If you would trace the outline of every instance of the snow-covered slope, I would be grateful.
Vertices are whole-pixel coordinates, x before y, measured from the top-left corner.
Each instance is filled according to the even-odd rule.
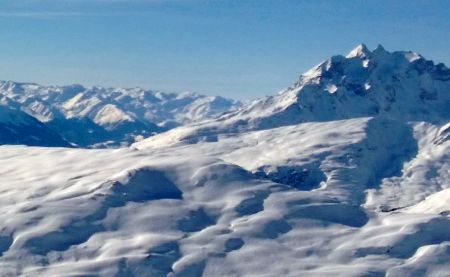
[[[29,145],[52,146],[63,146],[70,147],[69,143],[63,139],[56,133],[39,121],[33,117],[21,111],[5,97],[0,96],[0,144],[20,144]]]
[[[55,86],[43,86],[35,84],[6,81],[0,81],[0,95],[7,97],[18,104],[21,110],[36,118],[73,143],[83,147],[127,144],[135,141],[136,137],[147,136],[181,125],[214,117],[240,106],[240,102],[216,96],[205,96],[192,93],[184,93],[180,94],[157,92],[136,88],[132,89],[93,87],[87,88],[80,85],[75,85],[59,87]]]
[[[422,128],[409,128],[392,121],[369,118],[302,124],[252,132],[214,142],[154,148],[150,151],[127,149],[107,150],[59,149],[0,146],[0,161],[2,188],[0,196],[0,275],[6,276],[321,276],[446,276],[450,269],[450,219],[446,202],[450,168],[450,141],[424,146],[414,144],[416,137],[423,142]],[[440,141],[436,128],[428,136]],[[42,161],[46,161],[46,167],[37,167]]]
[[[130,148],[98,150],[12,146],[0,146],[0,271],[1,276],[329,276],[447,276],[450,271],[450,217],[448,204],[450,184],[450,131],[448,70],[440,65],[434,65],[412,52],[388,52],[379,47],[373,52],[360,45],[346,57],[337,56],[302,76],[297,84],[279,95],[259,100],[239,110],[214,119],[178,128],[142,141]],[[97,120],[109,124],[122,114],[113,106],[105,106],[107,117],[100,114]],[[364,91],[359,90],[357,84],[364,84]]]

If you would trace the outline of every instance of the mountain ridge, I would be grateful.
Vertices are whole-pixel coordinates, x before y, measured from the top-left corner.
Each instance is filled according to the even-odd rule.
[[[214,140],[215,135],[267,129],[296,124],[303,122],[326,121],[371,116],[381,116],[403,121],[423,120],[442,124],[446,122],[450,116],[450,70],[442,63],[435,64],[416,53],[411,51],[402,51],[388,52],[380,45],[373,51],[368,50],[365,45],[359,45],[346,56],[339,55],[331,57],[300,76],[295,84],[276,95],[261,98],[242,108],[222,116],[215,120],[175,129],[154,138],[149,138],[148,141],[161,140],[170,137],[179,136],[181,141],[185,136],[187,141]],[[198,133],[197,139],[192,139],[196,134]],[[146,142],[136,143],[140,146]]]
[[[96,147],[128,145],[141,137],[146,137],[185,124],[216,116],[222,113],[240,106],[241,102],[216,96],[207,96],[188,92],[178,94],[147,90],[139,88],[106,88],[99,86],[86,87],[77,84],[65,86],[42,86],[35,83],[21,83],[9,81],[0,81],[0,94],[20,109],[39,120],[69,141],[80,147]]]

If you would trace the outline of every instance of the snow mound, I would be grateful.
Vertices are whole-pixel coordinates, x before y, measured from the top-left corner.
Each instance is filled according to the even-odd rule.
[[[125,173],[125,176],[118,178],[119,180],[111,182],[111,190],[113,193],[113,198],[123,198],[123,201],[143,202],[144,201],[162,199],[182,199],[182,193],[171,181],[167,179],[163,173],[147,168],[141,168]]]

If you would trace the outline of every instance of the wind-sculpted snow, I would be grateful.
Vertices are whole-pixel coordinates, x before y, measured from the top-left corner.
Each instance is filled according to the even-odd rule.
[[[380,47],[373,52],[360,45],[346,57],[337,56],[303,75],[295,86],[276,96],[257,101],[249,106],[218,118],[177,128],[135,144],[130,148],[97,150],[16,146],[0,146],[0,276],[447,276],[450,270],[450,153],[448,99],[448,70],[443,66],[434,64],[411,52],[388,52]]]
[[[269,276],[329,275],[366,276],[374,275],[407,276],[414,273],[442,277],[448,272],[450,221],[447,202],[448,178],[448,164],[449,142],[426,144],[426,140],[435,141],[442,128],[419,124],[410,127],[385,119],[360,118],[340,121],[301,124],[221,138],[215,142],[154,148],[149,151],[128,149],[110,150],[53,149],[6,146],[0,148],[0,161],[2,181],[0,259],[1,275],[66,276],[68,272],[76,276]],[[324,174],[313,187],[269,177],[285,167],[306,169]],[[409,170],[420,162],[424,171],[433,170],[436,185],[431,186],[410,179],[408,187],[404,182],[411,177]],[[436,163],[429,159],[436,151],[448,155],[435,157]],[[400,181],[389,184],[390,190],[386,190],[386,182],[396,178]],[[45,166],[35,167],[42,161],[48,161]],[[409,206],[396,205],[406,200]],[[432,170],[437,165],[444,168]],[[389,194],[393,190],[401,193]]]
[[[53,274],[64,275],[68,272],[81,275],[100,274],[106,275],[130,272],[139,273],[144,276],[152,272],[156,275],[165,275],[176,267],[178,271],[196,272],[209,255],[218,257],[237,250],[243,246],[243,240],[230,229],[236,213],[235,209],[239,203],[252,196],[254,190],[277,191],[279,186],[269,182],[261,181],[237,166],[210,158],[181,159],[158,154],[152,157],[133,150],[82,150],[57,148],[53,149],[3,146],[1,150],[2,179],[7,185],[2,187],[2,222],[0,270],[2,276],[22,274],[29,275]],[[11,162],[12,154],[18,159],[28,157],[27,162],[20,161],[21,167],[16,167]],[[36,163],[43,160],[49,161],[46,167],[35,167]],[[188,256],[184,249],[194,248]],[[105,258],[92,259],[101,256]]]
[[[448,193],[450,181],[450,142],[448,138],[450,115],[450,70],[441,64],[437,65],[412,52],[387,52],[381,46],[372,52],[362,45],[345,57],[335,56],[303,75],[295,85],[278,95],[259,100],[242,109],[213,120],[179,128],[135,144],[135,148],[149,152],[175,152],[185,156],[195,156],[198,152],[206,153],[247,170],[262,182],[273,182],[280,185],[276,193],[263,190],[240,202],[235,209],[239,216],[248,216],[237,225],[255,240],[264,239],[253,247],[244,239],[245,244],[237,251],[242,254],[228,262],[214,263],[217,268],[238,266],[237,271],[231,270],[204,271],[212,275],[298,276],[447,276],[450,271],[450,255],[448,251],[450,228]],[[278,263],[274,264],[269,259],[275,255]],[[257,253],[258,258],[242,258]]]

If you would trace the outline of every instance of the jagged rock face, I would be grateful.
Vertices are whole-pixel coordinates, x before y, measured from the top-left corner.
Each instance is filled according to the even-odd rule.
[[[94,147],[126,145],[133,142],[140,137],[147,137],[180,125],[210,118],[240,106],[240,102],[220,97],[209,97],[192,93],[185,93],[181,94],[157,92],[137,88],[131,89],[94,87],[86,88],[80,85],[75,85],[59,87],[55,86],[43,86],[35,84],[8,82],[0,82],[0,95],[8,99],[10,103],[14,103],[18,108],[39,120],[66,139],[76,145],[83,147]]]
[[[450,70],[442,64],[436,64],[413,52],[388,52],[381,45],[371,52],[364,45],[360,45],[346,56],[334,56],[302,75],[297,83],[280,94],[257,102],[237,115],[247,119],[256,128],[266,128],[270,124],[287,125],[298,122],[335,120],[355,117],[385,115],[389,117],[402,118],[408,120],[417,120],[438,121],[442,118],[448,118],[450,114]],[[274,117],[280,118],[274,121]]]

